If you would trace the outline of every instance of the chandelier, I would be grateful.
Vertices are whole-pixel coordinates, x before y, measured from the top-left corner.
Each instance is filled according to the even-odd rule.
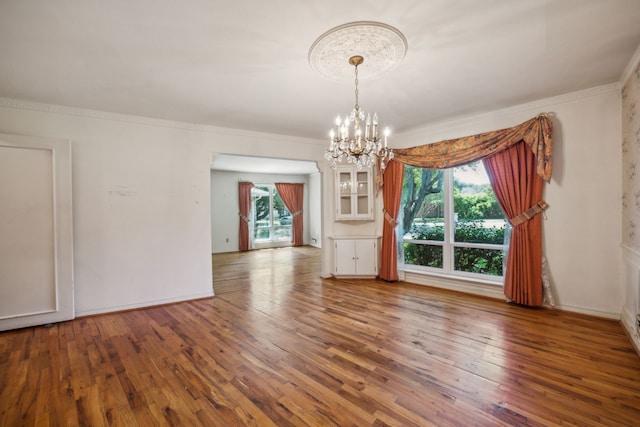
[[[384,129],[382,139],[379,135],[379,120],[376,112],[373,116],[367,114],[360,108],[358,100],[358,66],[362,64],[365,59],[361,56],[357,55],[349,58],[349,63],[355,67],[355,105],[350,114],[345,116],[343,121],[339,115],[335,121],[335,127],[330,130],[330,144],[325,154],[325,159],[331,161],[331,167],[334,168],[345,159],[348,163],[353,164],[359,169],[372,166],[379,161],[380,168],[384,170],[389,160],[393,159],[393,151],[387,147],[387,139],[390,133],[388,126]]]

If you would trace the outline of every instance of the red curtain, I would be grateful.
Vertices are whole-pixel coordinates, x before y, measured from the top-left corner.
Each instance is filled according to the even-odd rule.
[[[384,173],[383,196],[384,211],[383,232],[381,251],[381,265],[379,277],[384,280],[393,281],[398,281],[397,258],[397,239],[395,231],[396,227],[401,198],[404,168],[404,164],[392,160],[388,164]]]
[[[507,218],[513,227],[510,240],[504,282],[504,295],[515,303],[531,306],[542,305],[543,294],[542,279],[542,217],[538,214],[548,207],[542,199],[544,180],[536,173],[536,157],[525,143],[520,143],[483,160],[495,194]]]
[[[293,246],[298,246],[303,245],[303,209],[304,185],[300,183],[276,183],[275,186],[286,207],[292,215],[292,242]]]
[[[250,221],[249,217],[251,208],[251,190],[254,186],[254,184],[250,182],[239,182],[238,186],[239,200],[239,214],[240,218],[239,225],[239,251],[248,251],[250,247],[249,225]]]

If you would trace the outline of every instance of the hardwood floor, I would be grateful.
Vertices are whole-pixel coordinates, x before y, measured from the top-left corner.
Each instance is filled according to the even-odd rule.
[[[319,249],[302,247],[213,255],[215,297],[133,311],[87,317],[46,327],[38,327],[0,333],[0,426],[149,426],[164,425],[243,426],[449,426],[550,425],[615,426],[640,425],[640,359],[618,322],[551,310],[528,309],[493,300],[420,286],[372,280],[320,280]]]

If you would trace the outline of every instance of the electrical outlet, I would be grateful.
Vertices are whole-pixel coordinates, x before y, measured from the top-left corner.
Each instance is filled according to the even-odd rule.
[[[230,242],[229,241],[229,238],[226,238],[226,243]]]

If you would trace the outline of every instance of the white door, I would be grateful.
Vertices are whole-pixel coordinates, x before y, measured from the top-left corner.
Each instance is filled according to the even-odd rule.
[[[71,161],[70,142],[50,139],[0,134],[0,331],[68,320],[74,318],[71,183]]]

